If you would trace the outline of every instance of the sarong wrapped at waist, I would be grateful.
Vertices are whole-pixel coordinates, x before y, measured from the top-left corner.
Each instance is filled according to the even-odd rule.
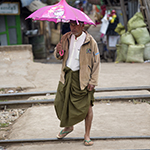
[[[67,127],[72,126],[78,123],[84,119],[85,119],[86,115],[87,115],[90,104],[94,105],[93,104],[94,100],[94,90],[92,91],[88,91],[86,87],[84,90],[81,90],[80,88],[79,75],[79,71],[73,71],[69,68],[67,67],[64,68],[65,76],[65,84],[62,84],[60,81],[59,83],[54,104],[57,116],[59,118],[60,122],[60,127]]]

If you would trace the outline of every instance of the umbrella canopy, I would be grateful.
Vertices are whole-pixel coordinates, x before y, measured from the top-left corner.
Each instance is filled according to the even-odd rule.
[[[52,21],[56,23],[61,22],[69,22],[71,20],[76,20],[78,24],[78,20],[84,22],[84,24],[96,25],[95,24],[84,12],[83,12],[75,8],[70,6],[65,0],[61,0],[60,2],[54,5],[51,5],[43,7],[37,10],[26,18],[26,19],[31,18],[34,20],[35,20]]]

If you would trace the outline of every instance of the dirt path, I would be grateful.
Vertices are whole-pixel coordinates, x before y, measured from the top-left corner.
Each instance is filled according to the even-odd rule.
[[[150,150],[150,144],[149,140],[102,140],[98,141],[94,141],[94,145],[91,147],[86,147],[84,146],[82,141],[77,142],[55,142],[44,144],[31,144],[27,145],[25,144],[18,146],[13,146],[9,148],[6,149],[9,150],[61,150],[66,150],[70,149],[75,150],[132,150],[130,149],[138,150],[147,149],[145,150]]]
[[[93,106],[94,116],[93,123],[91,131],[91,136],[93,137],[128,136],[146,136],[150,135],[150,109],[149,104],[145,103],[139,104],[135,104],[127,102],[112,102],[108,103],[96,102],[94,108]],[[13,126],[8,139],[24,139],[45,138],[55,138],[57,133],[62,129],[59,126],[59,122],[56,116],[53,105],[46,106],[36,106],[28,109],[26,112]],[[149,140],[102,140],[98,141],[95,141],[94,145],[90,149],[96,150],[97,149],[138,149],[146,149],[150,148]],[[17,150],[15,149],[23,150],[27,150],[34,149],[38,150],[43,149],[50,150],[48,149],[56,150],[60,148],[65,150],[66,147],[71,148],[74,150],[79,149],[85,149],[82,141],[72,142],[63,142],[59,141],[61,142],[44,143],[36,145],[27,144],[20,146],[12,146],[7,148],[7,150]],[[83,121],[75,126],[74,132],[70,133],[68,137],[84,137],[84,121]]]

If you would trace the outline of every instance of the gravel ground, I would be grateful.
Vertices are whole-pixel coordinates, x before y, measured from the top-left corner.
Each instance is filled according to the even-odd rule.
[[[24,113],[26,109],[7,109],[7,107],[5,107],[1,106],[0,109],[0,130],[8,130],[8,128],[6,127],[8,127],[14,123],[14,121],[15,121]],[[6,89],[8,88],[4,89],[5,88],[0,89],[0,94],[7,94],[14,93],[23,92],[23,89],[20,87],[16,88],[12,88]],[[0,139],[5,139],[6,137],[6,135],[4,134],[0,136]]]
[[[3,109],[5,110],[1,110],[0,113],[0,126],[1,128],[9,125],[13,123],[11,122],[13,122],[21,116],[25,111],[25,109]]]

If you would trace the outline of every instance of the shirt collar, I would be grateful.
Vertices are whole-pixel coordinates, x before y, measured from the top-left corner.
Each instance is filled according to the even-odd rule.
[[[85,34],[82,30],[82,34],[78,37],[75,39],[75,35],[73,35],[74,39],[78,41],[79,40],[83,38]]]

